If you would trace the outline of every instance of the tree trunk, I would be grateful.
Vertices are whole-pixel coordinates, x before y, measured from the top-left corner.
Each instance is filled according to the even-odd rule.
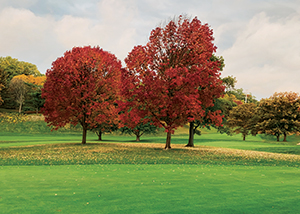
[[[243,141],[245,141],[246,136],[247,135],[243,134]]]
[[[86,142],[87,128],[85,122],[83,126],[82,125],[83,131],[82,140],[82,144],[86,144]]]
[[[187,143],[186,147],[194,147],[194,122],[190,122],[189,131],[189,136],[188,145]]]
[[[22,102],[20,102],[19,109],[19,113],[21,113],[22,109]]]
[[[286,142],[287,140],[286,141],[287,135],[288,134],[284,133],[284,137],[283,141]]]
[[[279,141],[280,135],[276,135],[277,139],[277,141]]]
[[[171,149],[170,142],[171,144],[171,132],[167,132],[167,137],[166,142],[165,149]]]
[[[97,132],[98,137],[98,141],[102,141],[102,131],[98,131],[100,132]]]
[[[139,142],[140,142],[140,135],[136,135],[136,141]]]
[[[138,130],[134,130],[133,133],[135,134],[136,138],[136,142],[139,142],[140,140],[140,138],[143,134],[143,132],[141,132]]]

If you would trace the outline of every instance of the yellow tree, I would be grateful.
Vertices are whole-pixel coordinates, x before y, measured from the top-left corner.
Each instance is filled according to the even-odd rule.
[[[256,105],[252,103],[243,103],[233,108],[229,113],[228,119],[226,125],[234,130],[232,131],[238,134],[241,133],[243,137],[243,140],[245,140],[247,135],[251,134],[255,134],[254,130],[256,117],[255,118],[256,109]]]
[[[15,78],[20,79],[27,83],[29,83],[40,86],[44,86],[43,85],[46,80],[46,76],[45,75],[41,76],[36,76],[36,77],[32,75],[27,75],[21,74],[23,75],[18,75],[13,78]]]
[[[279,93],[274,93],[270,98],[261,100],[258,109],[259,120],[256,126],[257,130],[261,133],[277,136],[277,142],[282,134],[284,137],[283,141],[286,141],[287,135],[296,133],[300,131],[300,114],[299,110],[300,104],[300,98],[298,93],[292,92],[283,92]]]

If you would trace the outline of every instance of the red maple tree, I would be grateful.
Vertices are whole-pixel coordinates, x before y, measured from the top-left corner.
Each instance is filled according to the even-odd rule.
[[[191,20],[179,16],[177,21],[171,21],[164,27],[158,27],[152,30],[148,43],[144,46],[138,46],[134,47],[125,60],[127,67],[122,73],[122,93],[127,101],[126,104],[129,108],[135,108],[139,114],[139,118],[150,118],[156,126],[164,127],[167,134],[166,149],[170,148],[171,135],[176,128],[196,119],[201,120],[205,115],[205,109],[213,105],[214,99],[219,98],[224,90],[219,76],[220,74],[219,61],[210,60],[216,50],[213,40],[213,33],[207,24],[202,24],[196,17]],[[219,115],[211,114],[210,117],[222,117]]]
[[[45,100],[43,111],[45,117],[45,121],[57,129],[64,126],[69,123],[75,125],[79,123],[83,129],[82,144],[86,144],[86,134],[88,129],[91,129],[102,123],[115,123],[117,119],[118,110],[115,103],[118,98],[119,90],[118,92],[121,70],[121,62],[112,54],[105,51],[98,47],[88,47],[75,47],[70,51],[65,52],[65,54],[52,63],[52,68],[47,70],[46,75],[47,78],[42,92],[42,96]]]

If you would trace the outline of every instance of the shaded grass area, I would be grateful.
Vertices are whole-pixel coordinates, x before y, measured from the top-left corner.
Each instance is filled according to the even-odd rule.
[[[114,164],[112,165],[81,165],[59,166],[2,166],[0,176],[0,207],[1,213],[105,213],[201,213],[228,213],[233,214],[248,213],[299,213],[300,188],[298,181],[300,169],[296,168],[259,166],[238,166],[194,165],[122,165]]]
[[[267,153],[232,149],[209,147],[205,146],[199,146],[195,148],[186,148],[184,145],[174,144],[172,150],[163,150],[164,144],[142,143],[110,143],[89,143],[85,145],[72,143],[54,144],[20,147],[0,148],[0,165],[58,165],[89,164],[203,164],[226,165],[245,165],[282,166],[299,167],[300,156],[294,155],[288,155]]]

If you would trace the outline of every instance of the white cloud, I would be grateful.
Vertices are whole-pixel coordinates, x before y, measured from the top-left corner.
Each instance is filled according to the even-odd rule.
[[[122,1],[116,0],[112,1],[104,0],[99,3],[98,12],[98,18],[94,19],[69,15],[62,16],[59,20],[49,15],[39,16],[27,9],[6,8],[0,11],[0,29],[5,29],[0,32],[0,37],[1,41],[6,41],[1,44],[0,56],[11,56],[20,60],[27,61],[38,65],[39,70],[44,74],[46,69],[51,67],[51,63],[65,52],[75,46],[86,46],[84,45],[98,46],[117,55],[117,56],[122,61],[136,43],[135,39],[136,35],[133,21],[136,14],[134,4],[127,5]]]
[[[230,75],[236,76],[238,81],[238,86],[248,90],[258,97],[269,97],[276,91],[291,91],[300,92],[300,84],[297,83],[300,79],[300,68],[299,64],[300,60],[300,42],[299,38],[300,32],[300,14],[294,14],[288,17],[273,20],[263,12],[254,16],[248,23],[239,33],[236,40],[231,48],[225,50],[220,53],[224,57],[226,65],[223,76]]]
[[[300,91],[299,77],[300,47],[300,11],[299,0],[275,0],[271,2],[266,0],[237,0],[223,1],[219,0],[205,1],[188,0],[184,1],[172,0],[88,0],[84,1],[78,0],[0,0],[0,37],[1,41],[0,56],[10,56],[36,64],[42,73],[51,66],[52,61],[74,46],[97,45],[114,54],[122,61],[135,45],[146,44],[151,30],[161,23],[177,15],[186,13],[187,15],[196,16],[203,22],[212,26],[216,38],[215,43],[219,48],[217,54],[224,57],[226,66],[222,76],[233,75],[237,77],[239,87],[246,89],[259,98],[268,97],[276,91]]]
[[[53,52],[54,47],[58,46],[55,36],[51,31],[55,25],[55,22],[49,17],[38,17],[30,11],[25,9],[6,8],[0,12],[0,27],[1,31],[0,36],[1,43],[0,56],[11,56],[20,60],[27,61],[35,64],[35,62],[41,62],[41,64],[48,62],[50,68],[51,62],[49,58]],[[43,69],[41,72],[45,72]]]
[[[100,44],[97,44],[99,40],[99,32],[101,32],[101,28],[98,26],[93,26],[92,21],[86,18],[76,17],[75,17],[69,15],[65,16],[61,19],[62,20],[57,21],[54,31],[57,37],[59,42],[64,46],[64,49],[70,49],[75,46],[94,45],[92,46],[99,45]]]

